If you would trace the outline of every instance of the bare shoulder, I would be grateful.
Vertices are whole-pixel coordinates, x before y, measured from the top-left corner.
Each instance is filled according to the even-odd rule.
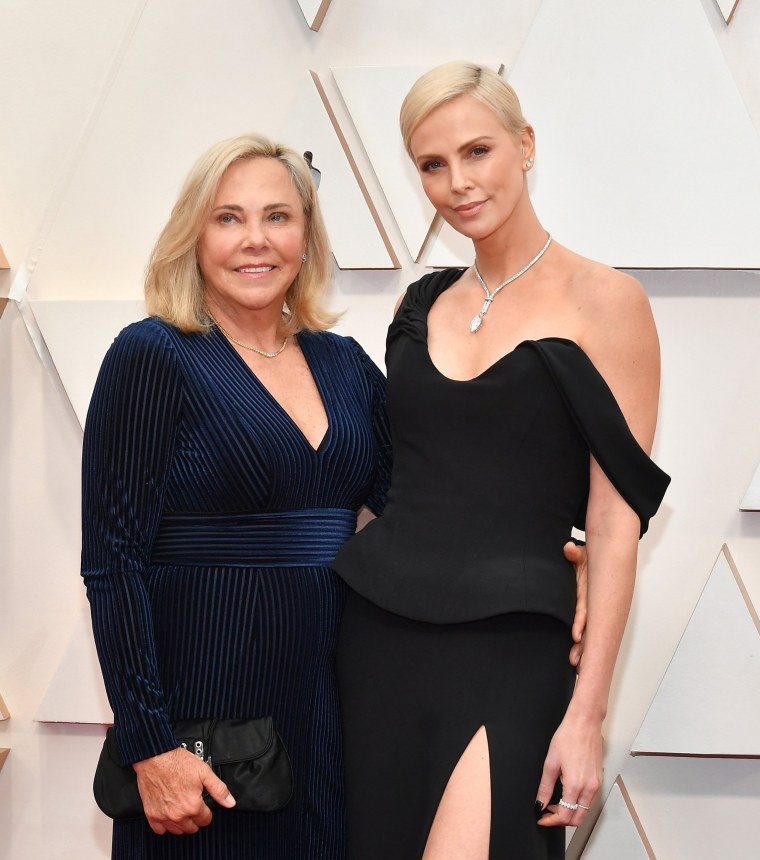
[[[393,314],[394,318],[396,316],[403,301],[406,296],[406,289],[399,297],[396,302],[394,307]]]
[[[581,346],[609,385],[633,431],[646,450],[650,450],[653,439],[659,393],[660,365],[659,341],[647,294],[640,282],[631,276],[596,262],[577,257],[574,268],[572,282],[573,295],[582,308],[583,330]]]
[[[579,271],[578,285],[590,306],[598,313],[614,317],[620,315],[641,314],[650,319],[651,315],[648,297],[641,283],[635,278],[625,273],[593,261],[586,261]]]

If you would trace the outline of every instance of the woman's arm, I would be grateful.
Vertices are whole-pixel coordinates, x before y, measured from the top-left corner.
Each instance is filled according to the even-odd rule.
[[[82,486],[82,573],[91,607],[93,630],[108,695],[115,717],[116,737],[124,763],[131,763],[179,746],[170,726],[155,654],[152,617],[145,582],[153,542],[160,519],[166,482],[177,430],[182,388],[173,351],[156,325],[140,323],[123,330],[106,355],[93,392],[84,432]]]
[[[212,818],[200,795],[204,787],[225,806],[229,792],[205,764],[178,746],[169,721],[157,665],[152,616],[144,579],[160,517],[181,411],[181,375],[169,340],[157,326],[142,322],[123,331],[106,356],[94,390],[85,428],[83,455],[83,527],[82,572],[91,608],[94,635],[109,699],[115,715],[116,735],[124,763],[135,763],[139,788],[149,822],[155,832],[193,832]]]
[[[638,517],[614,487],[592,457],[586,528],[588,555],[588,618],[582,667],[568,710],[550,745],[537,798],[545,805],[549,803],[558,776],[562,780],[563,798],[569,803],[590,806],[602,782],[602,724],[606,714],[612,677],[633,594],[640,523]],[[619,273],[610,273],[603,283],[592,284],[585,297],[594,327],[582,346],[609,385],[637,441],[649,453],[655,429],[659,387],[659,347],[649,305],[642,288],[633,279]],[[579,807],[576,812],[562,807],[555,807],[539,821],[543,826],[580,824],[587,811]]]

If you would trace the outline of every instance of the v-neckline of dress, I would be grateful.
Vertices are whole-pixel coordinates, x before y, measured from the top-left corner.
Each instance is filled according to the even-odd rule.
[[[329,401],[319,369],[319,361],[311,352],[308,333],[302,332],[296,336],[308,369],[312,377],[323,407],[327,420],[327,427],[316,448],[309,440],[303,430],[294,418],[263,382],[235,348],[219,329],[215,328],[217,335],[221,338],[240,364],[242,370],[250,376],[283,417],[285,421],[313,454],[320,455],[327,449],[331,437],[334,420],[329,408]]]

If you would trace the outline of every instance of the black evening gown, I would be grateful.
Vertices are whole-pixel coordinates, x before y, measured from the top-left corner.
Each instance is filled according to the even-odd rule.
[[[329,430],[316,451],[218,330],[189,335],[152,318],[124,329],[107,354],[92,398],[85,431],[83,466],[83,573],[91,606],[94,634],[125,764],[177,747],[169,721],[189,717],[245,718],[271,714],[291,756],[295,780],[294,798],[285,810],[262,814],[217,810],[211,825],[194,835],[154,836],[144,820],[114,824],[112,857],[121,860],[341,860],[344,855],[344,803],[340,722],[334,675],[334,648],[345,588],[329,567],[339,546],[355,531],[356,511],[362,504],[381,510],[390,467],[384,404],[385,380],[355,341],[327,333],[302,333],[297,338],[315,379],[329,419]]]
[[[394,453],[393,473],[385,513],[346,543],[333,567],[351,586],[338,645],[338,675],[343,713],[347,796],[348,860],[420,860],[445,784],[474,733],[485,725],[489,748],[492,805],[490,851],[491,860],[558,860],[565,855],[563,829],[537,827],[533,807],[548,746],[572,695],[575,674],[568,662],[575,602],[575,575],[561,551],[574,526],[584,527],[591,454],[640,518],[643,533],[670,480],[639,447],[605,381],[578,345],[561,337],[523,342],[473,380],[453,381],[436,370],[427,348],[427,314],[435,299],[462,275],[461,269],[429,274],[410,287],[389,330],[387,346],[388,406]]]

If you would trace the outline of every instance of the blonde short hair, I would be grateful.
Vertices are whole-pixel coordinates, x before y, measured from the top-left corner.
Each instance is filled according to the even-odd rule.
[[[500,119],[508,131],[517,135],[522,134],[528,124],[522,112],[519,100],[514,90],[502,77],[492,70],[466,61],[454,61],[436,67],[421,76],[414,84],[405,98],[400,111],[400,124],[403,141],[408,154],[412,157],[411,138],[419,124],[437,107],[459,96],[467,94],[489,107]]]
[[[306,160],[295,151],[260,134],[250,133],[218,142],[200,157],[189,172],[167,223],[160,234],[150,256],[145,278],[145,297],[148,314],[161,318],[186,332],[207,330],[210,322],[205,303],[205,283],[197,260],[197,245],[208,219],[221,181],[229,166],[240,160],[259,158],[274,158],[286,168],[303,205],[308,239],[307,258],[286,295],[287,312],[283,316],[282,334],[296,334],[303,329],[322,330],[332,326],[337,318],[323,307],[323,296],[332,278],[332,257],[326,230],[319,206],[316,190]]]

